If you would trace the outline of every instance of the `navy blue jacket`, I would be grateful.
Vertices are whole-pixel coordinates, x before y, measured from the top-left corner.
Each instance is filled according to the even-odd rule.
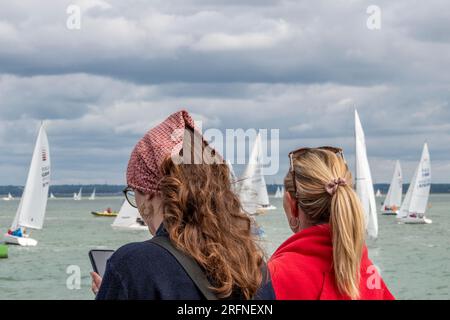
[[[98,300],[203,300],[204,297],[185,271],[172,254],[163,248],[149,241],[127,244],[116,251],[108,261],[101,287],[96,298]],[[259,289],[255,299],[260,300],[275,300],[275,294],[270,280]],[[164,236],[169,237],[162,225],[157,232],[156,236]]]

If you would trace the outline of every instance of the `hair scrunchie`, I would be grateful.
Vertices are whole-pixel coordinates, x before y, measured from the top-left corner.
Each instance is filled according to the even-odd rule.
[[[347,184],[346,180],[343,178],[336,178],[325,185],[325,189],[329,195],[333,196],[336,194],[337,190],[340,186],[346,186]]]

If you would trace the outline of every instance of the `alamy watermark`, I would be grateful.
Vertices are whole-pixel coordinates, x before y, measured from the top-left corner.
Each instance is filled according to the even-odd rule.
[[[190,130],[183,129],[175,130],[171,136],[172,141],[178,142],[172,153],[172,159],[175,163],[192,164],[210,164],[214,163],[246,165],[259,165],[264,171],[264,175],[276,175],[279,170],[280,155],[279,140],[279,129],[226,129],[225,131],[215,128],[210,128],[203,131],[203,123],[196,120],[195,125],[197,130],[195,135]],[[204,148],[203,142],[203,138],[208,141],[213,149],[209,148]],[[179,151],[188,147],[194,152],[183,152],[181,156]]]
[[[382,288],[382,280],[381,273],[378,267],[374,265],[372,265],[367,268],[366,273],[368,276],[366,284],[367,289],[372,290],[381,290]]]
[[[381,28],[381,9],[379,6],[375,5],[370,5],[369,7],[368,5],[366,12],[369,16],[366,21],[366,25],[369,30],[380,30]]]
[[[68,276],[66,279],[66,288],[69,290],[81,290],[81,268],[77,265],[69,265],[66,269],[66,273]],[[367,279],[366,284],[366,288],[370,290],[382,290],[382,279],[380,269],[375,265],[369,265],[366,270]]]
[[[68,16],[66,21],[66,25],[67,29],[72,30],[80,30],[81,28],[81,10],[80,6],[76,5],[69,5],[66,10],[66,12]]]
[[[66,274],[70,275],[66,278],[66,288],[69,290],[80,290],[81,288],[81,268],[77,265],[69,265],[66,269]]]

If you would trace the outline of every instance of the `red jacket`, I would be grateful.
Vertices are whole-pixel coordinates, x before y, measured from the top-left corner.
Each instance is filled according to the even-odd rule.
[[[312,227],[299,232],[287,240],[273,255],[268,264],[277,300],[349,300],[348,296],[339,293],[335,279],[333,267],[333,250],[331,237],[330,226],[326,224]],[[390,293],[373,264],[368,257],[368,252],[365,246],[361,264],[360,300],[395,300],[394,296]]]

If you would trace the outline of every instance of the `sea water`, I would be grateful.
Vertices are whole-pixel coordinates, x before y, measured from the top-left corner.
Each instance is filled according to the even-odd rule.
[[[132,231],[114,230],[110,227],[114,218],[93,216],[90,212],[111,208],[118,210],[122,204],[123,198],[98,198],[94,201],[65,199],[49,200],[44,229],[32,232],[32,237],[40,242],[37,247],[27,247],[9,246],[9,259],[0,259],[0,299],[94,299],[90,289],[90,275],[91,267],[87,252],[92,249],[116,249],[127,243],[150,239],[150,234],[145,231]],[[432,225],[401,225],[396,223],[394,216],[379,216],[379,239],[368,243],[370,257],[382,273],[383,278],[394,295],[399,299],[450,299],[450,195],[431,195],[430,206],[427,216],[434,221]],[[278,209],[256,218],[265,231],[262,245],[270,256],[282,242],[292,235],[282,209],[281,199],[270,199]],[[0,201],[0,230],[3,235],[11,224],[19,201],[13,201]],[[75,280],[80,275],[80,284]]]

